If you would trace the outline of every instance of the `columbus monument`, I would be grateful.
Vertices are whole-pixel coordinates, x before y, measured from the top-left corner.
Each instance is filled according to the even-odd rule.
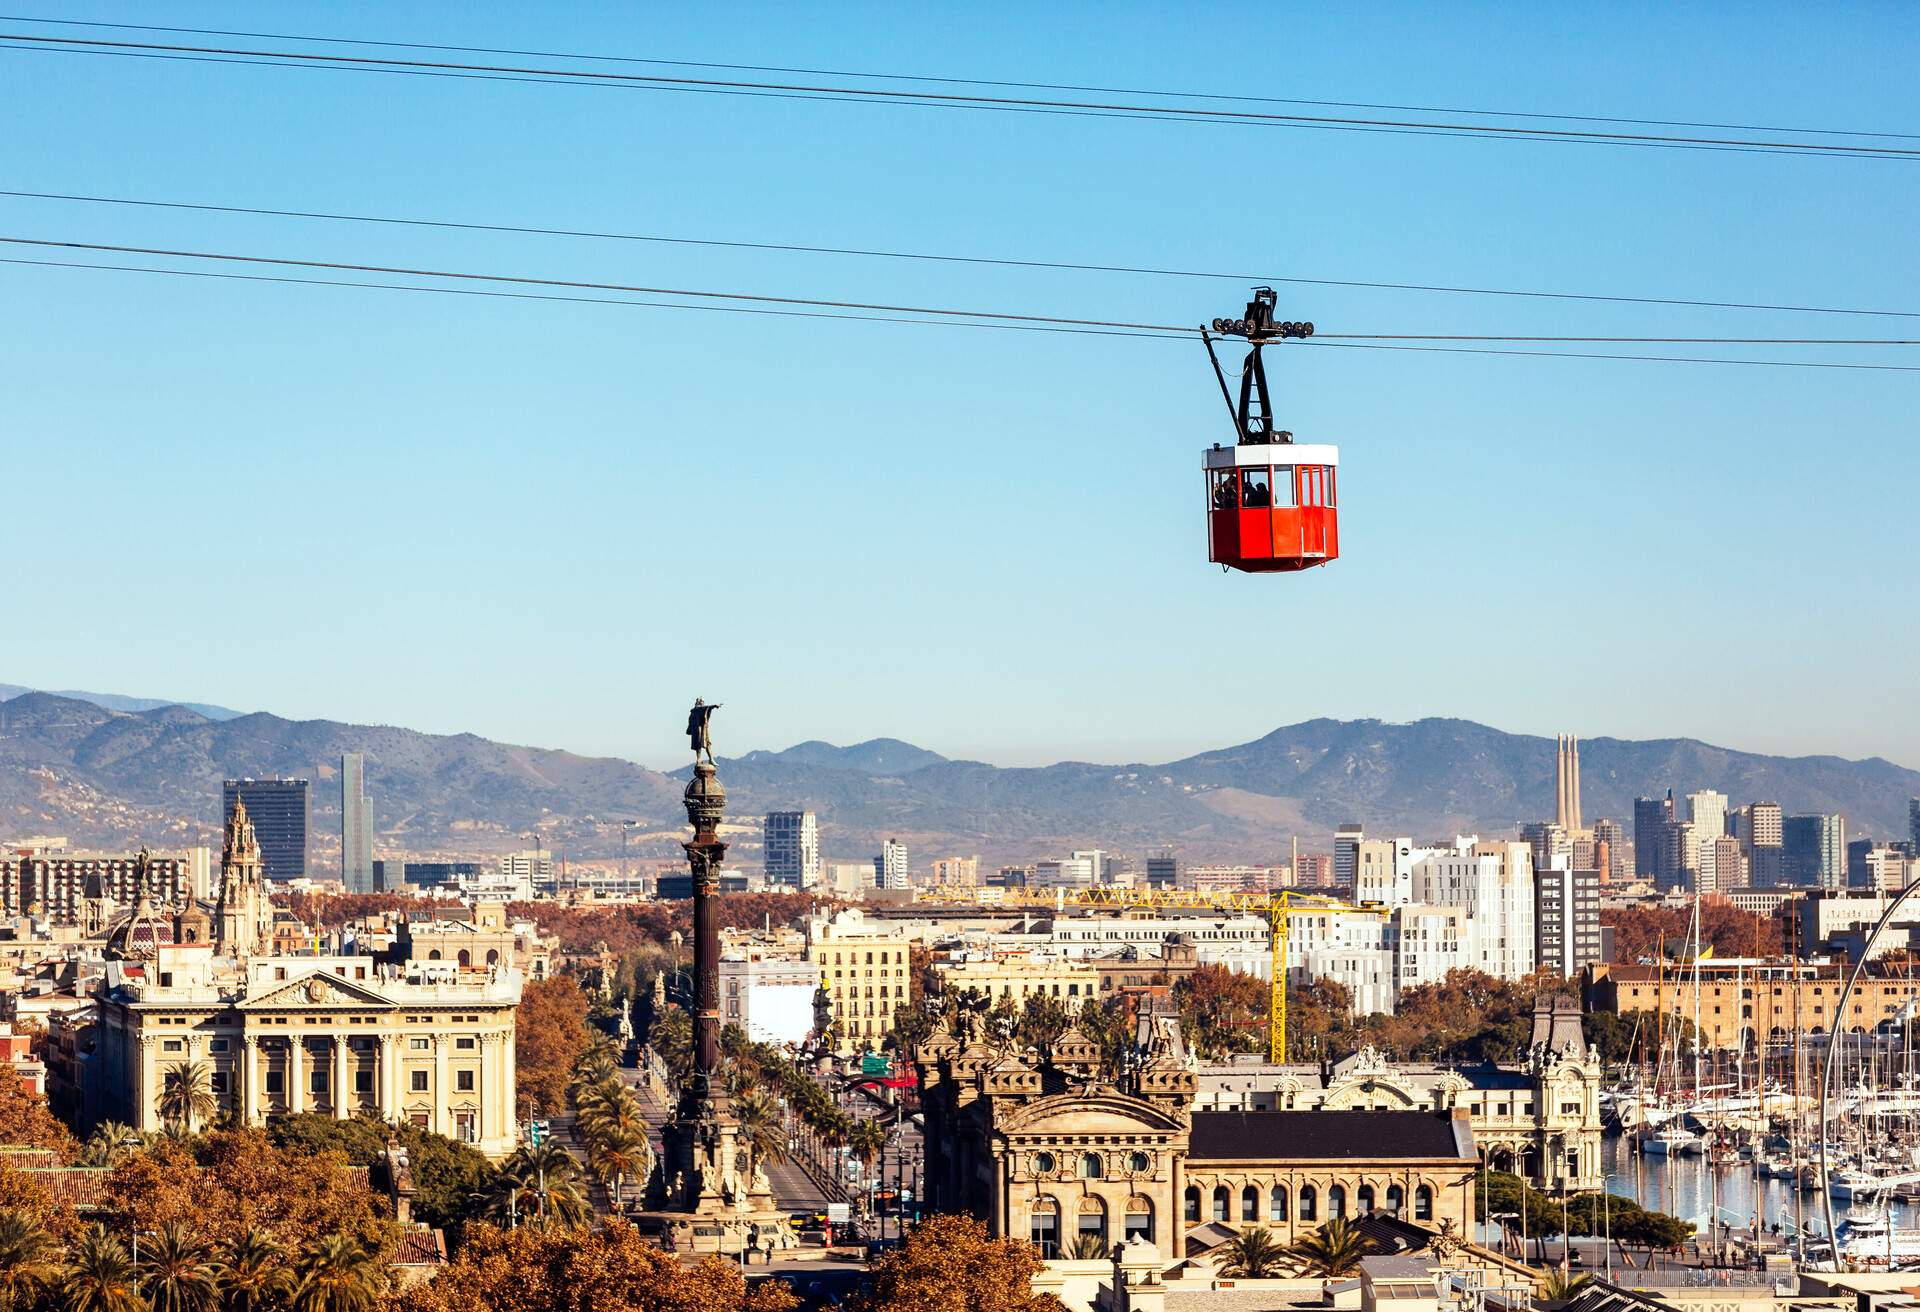
[[[673,1120],[663,1128],[663,1150],[648,1185],[647,1210],[638,1220],[672,1250],[691,1253],[752,1254],[792,1247],[795,1242],[785,1214],[778,1210],[761,1164],[732,1113],[726,1088],[717,1073],[720,1065],[719,936],[714,902],[727,845],[717,837],[727,801],[712,752],[711,719],[718,707],[696,699],[686,728],[696,761],[682,798],[694,833],[683,845],[691,870],[694,940],[693,1070],[680,1092]]]

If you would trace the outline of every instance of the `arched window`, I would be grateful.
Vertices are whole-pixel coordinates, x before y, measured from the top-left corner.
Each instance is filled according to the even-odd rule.
[[[466,949],[461,949],[458,954],[457,961],[460,968],[464,969],[469,967],[471,963],[470,952]]]
[[[1258,1221],[1260,1210],[1260,1198],[1258,1189],[1251,1184],[1242,1189],[1240,1219],[1244,1221]]]
[[[1303,1222],[1312,1222],[1317,1220],[1317,1194],[1315,1188],[1310,1185],[1303,1185],[1300,1190],[1299,1196],[1298,1219]]]
[[[1200,1190],[1196,1187],[1190,1186],[1185,1189],[1183,1200],[1184,1218],[1188,1223],[1199,1223],[1201,1219],[1201,1199]]]
[[[427,959],[434,961],[441,960],[441,953],[439,949],[435,948],[430,951]]]
[[[499,953],[497,949],[489,949],[486,958],[486,964],[493,966],[498,964],[499,958]]]
[[[1215,1187],[1212,1196],[1211,1220],[1224,1222],[1229,1219],[1230,1194],[1225,1185]]]
[[[1081,1199],[1078,1208],[1077,1236],[1083,1239],[1091,1236],[1104,1244],[1107,1239],[1107,1220],[1105,1203],[1098,1196],[1088,1196]]]
[[[1091,1179],[1101,1178],[1103,1171],[1102,1159],[1099,1154],[1088,1152],[1081,1157],[1080,1174],[1082,1178]]]
[[[1387,1210],[1391,1215],[1398,1216],[1402,1210],[1404,1203],[1404,1191],[1398,1184],[1389,1186],[1386,1192],[1386,1202]]]
[[[1124,1239],[1128,1241],[1138,1240],[1153,1241],[1153,1205],[1150,1199],[1142,1195],[1135,1195],[1128,1200],[1124,1220]]]
[[[1356,1203],[1358,1214],[1364,1216],[1371,1213],[1374,1209],[1375,1203],[1375,1191],[1372,1186],[1363,1184],[1356,1190]]]
[[[1285,1222],[1288,1218],[1288,1193],[1285,1186],[1275,1185],[1270,1192],[1269,1209],[1269,1222]]]
[[[1059,1244],[1058,1203],[1050,1197],[1043,1196],[1035,1199],[1030,1212],[1030,1241],[1040,1249],[1042,1257],[1049,1260],[1059,1256]]]
[[[1346,1217],[1346,1206],[1347,1200],[1344,1186],[1335,1184],[1329,1187],[1328,1202],[1328,1211],[1329,1219],[1340,1219]]]
[[[1430,1186],[1423,1184],[1416,1187],[1414,1198],[1414,1216],[1416,1220],[1431,1220],[1433,1216],[1433,1192]]]

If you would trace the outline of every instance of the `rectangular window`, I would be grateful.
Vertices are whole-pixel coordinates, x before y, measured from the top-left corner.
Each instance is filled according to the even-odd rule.
[[[410,1071],[410,1091],[418,1093],[427,1092],[429,1087],[429,1073],[422,1070]]]
[[[458,1112],[456,1116],[456,1139],[460,1142],[471,1144],[478,1142],[477,1118],[473,1112]]]
[[[311,1092],[318,1093],[325,1093],[328,1089],[328,1073],[323,1070],[316,1070],[309,1073],[309,1087]]]
[[[430,1127],[430,1114],[422,1111],[416,1111],[409,1114],[409,1122],[417,1128],[426,1129]]]
[[[267,1071],[265,1078],[266,1091],[270,1094],[279,1094],[284,1092],[284,1081],[283,1072],[277,1071]]]
[[[183,1051],[183,1041],[176,1039],[169,1039],[162,1042],[163,1051],[170,1053],[178,1053]]]
[[[223,1070],[216,1070],[211,1073],[209,1086],[211,1091],[217,1095],[225,1095],[229,1090],[229,1073]]]
[[[468,1036],[463,1036],[456,1039],[456,1047],[460,1050],[471,1050],[475,1049],[477,1041],[474,1037]]]
[[[423,1051],[429,1049],[431,1044],[429,1039],[416,1037],[409,1040],[409,1049],[417,1051]]]
[[[468,1070],[458,1070],[456,1074],[456,1090],[460,1092],[473,1092],[475,1088],[475,1072]]]
[[[354,1083],[355,1091],[359,1093],[371,1093],[373,1089],[373,1072],[366,1070],[359,1070],[354,1073]]]
[[[229,1040],[222,1038],[214,1038],[209,1040],[209,1051],[213,1053],[222,1053],[229,1051]]]

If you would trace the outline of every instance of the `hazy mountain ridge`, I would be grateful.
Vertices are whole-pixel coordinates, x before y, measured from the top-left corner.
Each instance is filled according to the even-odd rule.
[[[1026,860],[1089,843],[1138,854],[1169,843],[1191,859],[1276,858],[1296,832],[1305,850],[1326,850],[1335,824],[1358,819],[1374,832],[1438,837],[1460,830],[1496,834],[1553,812],[1554,740],[1438,717],[1405,724],[1319,719],[1281,728],[1253,741],[1158,765],[1069,762],[1018,770],[956,759],[884,737],[846,747],[816,741],[721,761],[734,818],[746,826],[767,809],[808,807],[821,813],[826,856],[861,860],[887,835],[905,839],[916,862],[950,851]],[[313,779],[314,845],[324,871],[338,842],[337,758],[342,751],[366,752],[380,852],[484,854],[526,846],[536,824],[545,849],[602,858],[619,852],[620,820],[637,819],[652,838],[635,838],[634,853],[675,856],[681,781],[627,761],[391,727],[290,720],[260,712],[217,721],[178,705],[128,713],[42,692],[0,701],[0,838],[63,833],[82,845],[182,842],[197,821],[204,840],[215,832],[223,777],[292,774]],[[1877,759],[1757,756],[1689,740],[1628,741],[1601,737],[1582,742],[1584,815],[1630,821],[1633,796],[1716,787],[1738,802],[1775,799],[1790,811],[1841,811],[1856,832],[1904,836],[1908,796],[1920,795],[1920,773]],[[740,865],[759,861],[751,833],[735,846]]]

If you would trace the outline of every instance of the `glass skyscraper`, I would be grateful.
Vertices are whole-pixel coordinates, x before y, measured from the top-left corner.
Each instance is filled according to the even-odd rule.
[[[305,876],[308,872],[308,837],[310,830],[309,780],[303,779],[244,779],[227,779],[223,786],[223,825],[231,822],[236,800],[243,800],[258,840],[267,877],[280,881]]]

